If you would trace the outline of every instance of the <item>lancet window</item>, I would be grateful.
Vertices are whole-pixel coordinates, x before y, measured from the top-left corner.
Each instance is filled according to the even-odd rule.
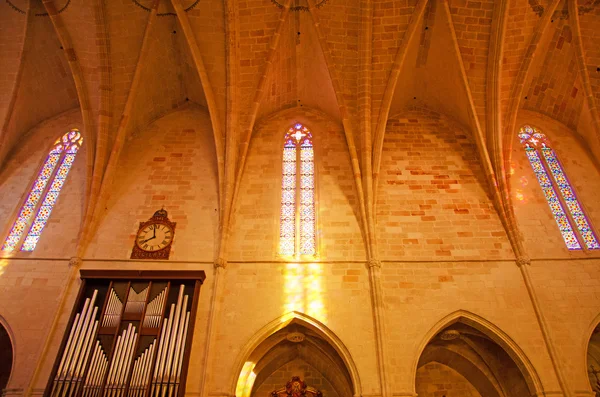
[[[283,150],[283,165],[280,224],[280,242],[279,249],[281,256],[316,255],[316,219],[315,196],[315,174],[313,141],[311,132],[301,124],[296,124],[286,132]]]
[[[81,134],[77,129],[73,129],[55,141],[46,158],[34,182],[2,247],[2,251],[10,252],[15,250],[20,246],[21,251],[33,251],[50,216],[78,152],[83,142]]]
[[[524,126],[519,133],[520,142],[524,147],[526,154],[540,185],[564,240],[569,250],[600,249],[600,244],[581,206],[558,158],[546,136],[538,130],[529,126]]]

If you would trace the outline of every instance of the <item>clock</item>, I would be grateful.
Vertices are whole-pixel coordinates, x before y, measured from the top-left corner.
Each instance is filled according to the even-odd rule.
[[[169,220],[167,211],[162,209],[155,212],[152,218],[145,222],[140,222],[138,231],[135,237],[135,240],[131,255],[131,259],[168,259],[173,241],[175,232],[176,223]]]

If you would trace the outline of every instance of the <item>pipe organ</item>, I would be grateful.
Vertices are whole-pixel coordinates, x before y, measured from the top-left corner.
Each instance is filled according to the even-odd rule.
[[[168,272],[164,271],[113,271],[81,270],[83,283],[44,397],[170,397],[183,396],[199,290],[205,276],[203,271]],[[133,272],[137,277],[131,278]]]

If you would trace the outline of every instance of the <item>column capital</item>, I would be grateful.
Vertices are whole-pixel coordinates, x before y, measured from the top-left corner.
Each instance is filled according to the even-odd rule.
[[[369,259],[367,263],[368,267],[371,268],[375,267],[380,268],[381,268],[382,264],[380,260],[376,259]]]
[[[222,268],[224,269],[227,265],[227,261],[226,260],[222,258],[218,258],[214,263],[214,267],[215,269]]]
[[[524,265],[530,265],[531,263],[531,259],[527,256],[519,256],[516,260],[517,265],[520,267]]]
[[[74,256],[70,258],[69,263],[68,262],[69,267],[80,267],[82,263],[82,258]]]

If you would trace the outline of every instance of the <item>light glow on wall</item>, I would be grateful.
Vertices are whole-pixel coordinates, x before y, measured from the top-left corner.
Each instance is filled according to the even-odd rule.
[[[0,276],[4,275],[5,269],[8,265],[8,260],[6,259],[0,259]]]
[[[250,361],[246,361],[240,373],[236,387],[236,397],[246,397],[250,396],[254,382],[257,376],[254,372],[254,370],[256,363]]]
[[[289,263],[285,264],[284,275],[284,313],[288,313],[294,311],[304,313],[324,323],[327,321],[327,314],[324,302],[323,273],[323,268],[321,263],[311,262],[313,263]]]

